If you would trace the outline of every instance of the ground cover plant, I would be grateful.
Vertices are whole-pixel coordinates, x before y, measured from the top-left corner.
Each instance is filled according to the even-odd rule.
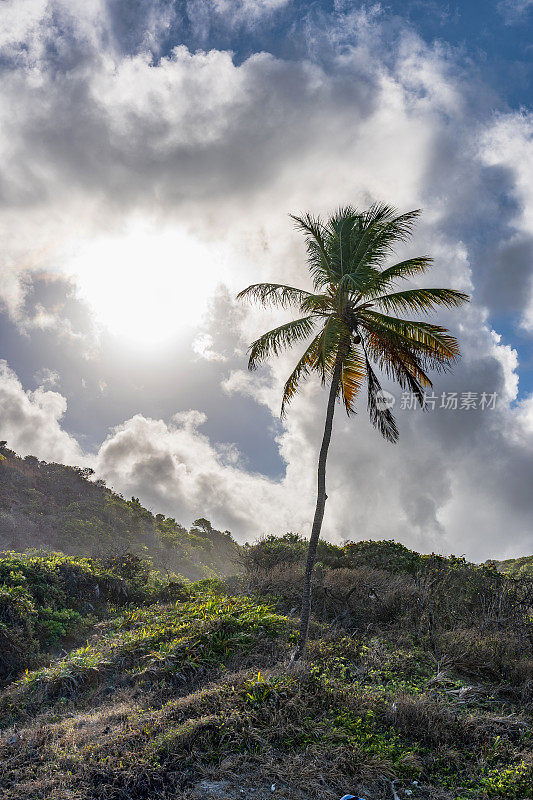
[[[150,564],[132,553],[103,560],[71,557],[60,553],[31,551],[23,554],[11,552],[0,553],[0,684],[10,677],[16,676],[21,669],[33,667],[61,649],[73,645],[101,619],[105,618],[117,608],[133,603],[148,603],[181,595],[186,591],[184,581],[177,578],[165,579],[150,569]]]
[[[533,654],[530,583],[499,573],[493,565],[477,566],[460,559],[420,555],[393,542],[365,542],[341,548],[325,544],[315,575],[314,606],[307,667],[291,661],[298,635],[298,618],[293,603],[295,571],[305,557],[305,544],[295,535],[244,548],[245,579],[229,582],[207,580],[175,586],[165,598],[164,580],[145,597],[114,607],[88,631],[87,640],[34,669],[21,670],[0,694],[0,759],[5,766],[0,786],[6,800],[53,797],[61,799],[214,798],[266,797],[338,800],[346,791],[373,800],[393,797],[434,800],[479,800],[533,797]]]

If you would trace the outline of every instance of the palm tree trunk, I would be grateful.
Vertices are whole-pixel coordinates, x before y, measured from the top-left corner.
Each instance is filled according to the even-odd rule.
[[[317,498],[316,506],[311,535],[308,549],[304,580],[301,617],[297,655],[301,658],[305,657],[311,607],[311,593],[312,575],[316,557],[316,552],[321,530],[327,496],[325,480],[326,476],[326,461],[331,437],[334,412],[342,365],[342,355],[339,351],[334,369],[328,402],[323,438],[318,461],[318,475]]]

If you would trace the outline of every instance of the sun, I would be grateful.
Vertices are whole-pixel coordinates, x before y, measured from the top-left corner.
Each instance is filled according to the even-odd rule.
[[[221,255],[214,247],[206,245],[179,229],[157,229],[137,224],[119,235],[107,235],[79,245],[66,264],[67,271],[73,275],[78,288],[78,296],[91,307],[96,322],[112,334],[137,346],[151,347],[173,339],[185,328],[192,328],[200,322],[208,299],[215,288],[220,275]]]

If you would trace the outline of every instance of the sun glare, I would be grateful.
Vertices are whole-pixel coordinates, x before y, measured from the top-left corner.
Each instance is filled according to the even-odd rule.
[[[128,340],[136,345],[153,346],[172,339],[184,328],[196,325],[205,310],[206,302],[220,277],[220,254],[182,231],[143,229],[138,227],[118,236],[108,236],[83,245],[69,260],[68,271],[74,274],[79,290],[79,295],[92,309],[97,322],[114,335]]]

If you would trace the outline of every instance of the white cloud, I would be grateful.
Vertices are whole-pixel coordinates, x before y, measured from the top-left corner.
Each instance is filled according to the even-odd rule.
[[[497,265],[499,270],[499,281],[495,287],[504,295],[514,290],[521,295],[518,299],[523,310],[522,325],[527,331],[533,331],[533,285],[532,281],[533,249],[533,186],[531,182],[531,164],[533,160],[533,115],[525,111],[498,115],[492,124],[488,126],[481,140],[481,154],[486,163],[492,167],[507,169],[512,176],[512,195],[518,206],[512,220],[512,234],[504,246],[500,260]]]
[[[230,24],[246,22],[252,24],[266,15],[269,15],[281,9],[289,4],[292,0],[212,0],[212,5],[215,11],[226,18]]]
[[[297,505],[291,502],[292,493],[285,482],[278,483],[259,475],[254,475],[235,465],[239,459],[235,450],[221,449],[214,448],[199,428],[206,421],[205,414],[192,410],[177,414],[167,423],[137,415],[116,428],[102,445],[96,464],[97,474],[127,495],[141,496],[155,508],[189,522],[200,515],[211,517],[219,527],[232,529],[241,540],[253,538],[262,532],[284,530],[293,525],[303,527],[308,512],[304,498],[300,494]]]
[[[70,464],[89,463],[75,439],[62,429],[61,420],[67,408],[67,401],[63,395],[40,386],[34,391],[25,391],[16,375],[8,366],[5,360],[0,360],[0,437],[8,442],[9,446],[22,456],[30,454],[42,459]]]
[[[192,348],[195,353],[202,358],[209,361],[218,361],[223,362],[227,360],[225,356],[213,349],[213,337],[207,333],[199,333],[193,341]]]
[[[60,376],[57,371],[46,368],[42,368],[35,374],[34,378],[39,387],[51,389],[58,386],[60,382]]]
[[[524,16],[533,6],[533,0],[501,0],[498,3],[498,9],[505,19],[506,24],[510,25],[518,23],[522,20]]]
[[[431,281],[482,292],[482,298],[462,313],[442,317],[459,334],[465,358],[454,377],[437,381],[436,390],[499,391],[503,405],[492,416],[432,415],[402,418],[402,439],[395,449],[382,443],[366,421],[363,398],[359,417],[349,422],[338,413],[330,460],[325,533],[333,539],[391,536],[423,549],[460,550],[478,558],[530,549],[531,404],[525,400],[515,410],[518,365],[515,351],[490,332],[489,314],[512,307],[532,327],[530,240],[533,235],[533,202],[528,167],[531,162],[531,119],[526,113],[487,117],[493,101],[460,71],[454,53],[441,45],[430,46],[397,22],[392,37],[379,8],[326,17],[307,26],[307,55],[286,60],[262,51],[237,64],[229,51],[191,51],[182,44],[160,59],[156,40],[172,21],[167,7],[159,16],[151,3],[133,46],[125,55],[106,5],[52,3],[41,13],[39,4],[28,4],[6,51],[10,56],[22,36],[28,46],[0,87],[0,112],[6,120],[0,139],[0,225],[5,243],[2,292],[14,318],[24,321],[25,270],[69,271],[60,259],[73,243],[94,234],[114,236],[131,216],[146,216],[156,225],[180,225],[192,236],[222,248],[226,256],[203,290],[214,294],[220,281],[230,293],[264,278],[304,284],[304,245],[291,230],[286,213],[307,209],[324,214],[345,201],[363,206],[383,198],[403,209],[421,206],[426,210],[409,253],[428,252],[437,258]],[[193,410],[167,421],[134,414],[108,434],[97,457],[98,472],[118,489],[186,520],[201,514],[249,539],[262,531],[308,530],[313,508],[316,459],[326,396],[312,384],[295,403],[277,444],[288,471],[279,483],[248,472],[235,449],[203,435],[204,416]],[[245,343],[283,316],[260,311],[245,314],[220,296],[193,348],[216,369],[228,365],[224,385],[229,403],[240,392],[278,414],[280,387],[292,359],[285,359],[252,379],[243,371]],[[76,443],[59,427],[66,400],[54,392],[26,393],[6,367],[3,374],[6,408],[10,409],[5,437],[16,448],[48,458],[81,459]],[[282,8],[283,2],[191,3],[198,13],[224,16],[229,26]],[[49,306],[33,304],[32,326],[55,324]],[[517,292],[502,291],[502,269],[513,267]],[[47,56],[46,43],[57,41],[54,58]],[[513,208],[503,208],[502,196],[515,198]],[[48,11],[53,7],[63,22],[59,28]],[[484,239],[492,253],[486,258],[478,242]]]

